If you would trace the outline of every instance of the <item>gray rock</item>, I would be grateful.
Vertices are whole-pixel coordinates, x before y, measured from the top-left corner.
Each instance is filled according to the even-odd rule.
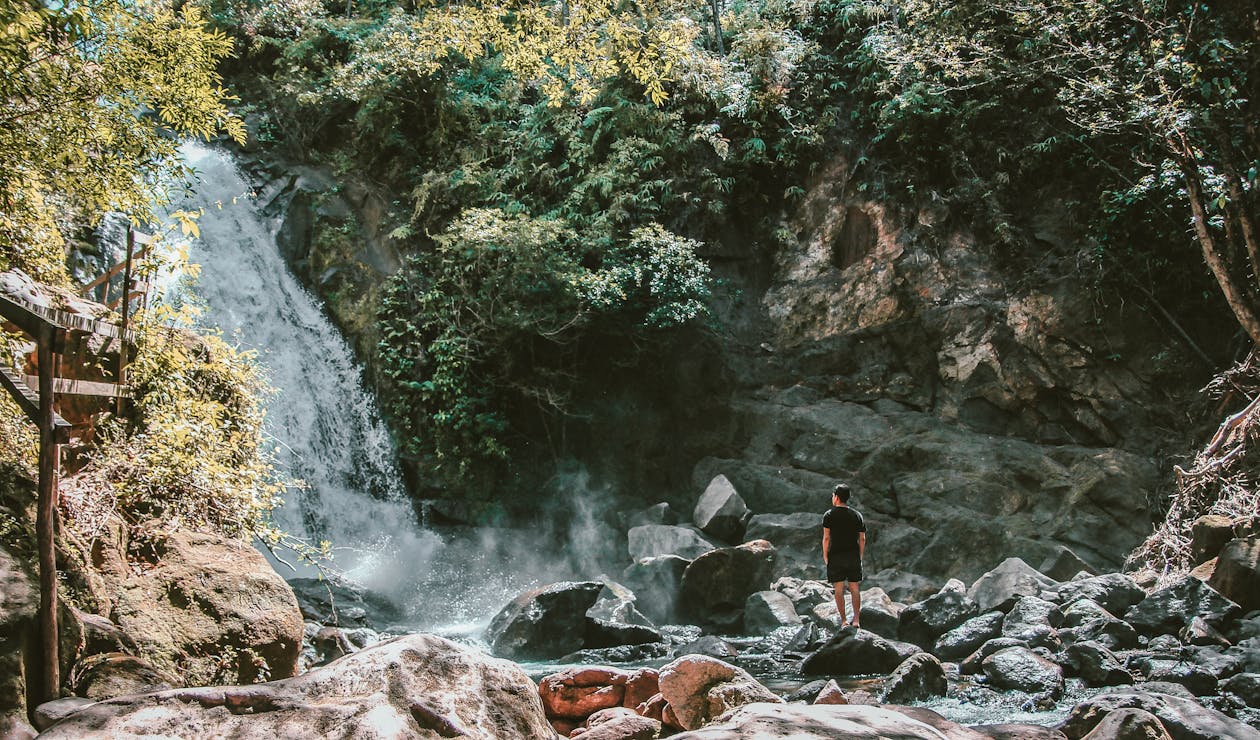
[[[865,578],[862,585],[869,588],[877,587],[884,591],[894,602],[905,603],[913,603],[921,601],[935,594],[939,589],[934,581],[919,575],[892,568],[887,568]]]
[[[648,558],[671,555],[691,560],[718,547],[705,538],[696,530],[688,527],[667,525],[642,525],[629,530],[627,534],[628,548],[631,559],[636,562]]]
[[[679,657],[686,655],[701,655],[721,659],[729,659],[737,657],[740,652],[735,646],[717,636],[706,635],[677,648],[674,652]]]
[[[1240,673],[1228,679],[1221,687],[1223,692],[1231,694],[1237,697],[1249,707],[1260,708],[1260,674],[1254,673]]]
[[[1235,523],[1232,518],[1221,515],[1204,515],[1195,520],[1191,526],[1191,541],[1190,546],[1193,565],[1198,565],[1218,556],[1226,543],[1233,539],[1235,535]]]
[[[1220,552],[1216,568],[1208,583],[1224,597],[1237,603],[1244,612],[1249,612],[1260,608],[1260,537],[1233,539],[1226,544]]]
[[[1001,632],[1002,636],[1021,640],[1033,647],[1044,646],[1055,648],[1060,644],[1056,629],[1063,619],[1062,613],[1057,605],[1033,596],[1027,596],[1019,599],[1003,621]]]
[[[905,609],[905,605],[895,602],[879,586],[861,591],[860,623],[863,628],[874,633],[890,639],[895,639],[898,634],[901,612]]]
[[[1010,610],[1022,596],[1038,596],[1042,591],[1056,586],[1057,582],[1035,570],[1021,559],[1013,557],[1005,560],[1000,564],[977,579],[967,591],[967,596],[976,602],[980,611],[985,612],[996,610],[1005,612]]]
[[[764,539],[773,543],[778,553],[774,574],[777,578],[787,576],[806,579],[821,579],[825,576],[821,555],[821,515],[817,513],[800,512],[791,514],[754,514],[749,521],[744,535],[747,540]]]
[[[1140,709],[1156,716],[1175,740],[1255,740],[1260,738],[1260,732],[1215,710],[1203,706],[1192,699],[1167,694],[1120,690],[1100,695],[1076,705],[1059,729],[1072,740],[1084,737],[1097,726],[1112,712],[1124,709]]]
[[[916,644],[925,649],[930,648],[938,637],[978,614],[978,605],[966,595],[966,586],[960,581],[952,578],[939,592],[925,600],[907,607],[901,612],[898,633],[899,639]]]
[[[1242,613],[1240,607],[1197,578],[1188,577],[1154,592],[1124,613],[1124,620],[1133,626],[1139,633],[1148,635],[1175,634],[1190,623],[1196,615],[1219,631]]]
[[[1112,614],[1121,615],[1131,606],[1145,598],[1146,594],[1130,577],[1119,573],[1110,573],[1102,575],[1066,583],[1059,586],[1057,590],[1060,596],[1060,603],[1066,606],[1081,598],[1088,598],[1101,606]]]
[[[797,613],[791,599],[777,591],[769,590],[755,593],[749,596],[745,603],[744,614],[744,629],[747,634],[764,635],[786,626],[798,626],[802,624],[801,618]]]
[[[1061,695],[1064,687],[1062,669],[1058,665],[1023,647],[1008,647],[994,653],[983,661],[982,668],[992,686],[1003,689],[1010,689],[1057,698]]]
[[[1027,644],[1022,641],[1011,638],[998,637],[990,640],[983,645],[959,664],[959,672],[964,675],[971,675],[983,672],[983,661],[993,654],[1001,650],[1012,647],[1027,647]]]
[[[600,581],[561,582],[521,594],[495,616],[487,629],[485,637],[495,655],[513,659],[539,659],[556,658],[582,648],[586,626],[586,613],[594,604],[604,586]]]
[[[671,653],[669,644],[665,642],[651,642],[633,645],[623,645],[614,647],[582,650],[562,656],[557,662],[562,664],[607,665],[630,663],[642,663],[667,657]]]
[[[741,541],[749,512],[745,503],[736,490],[734,486],[725,475],[718,475],[712,479],[697,502],[693,512],[693,521],[701,531],[722,541],[733,543]]]
[[[1156,716],[1142,709],[1130,708],[1117,710],[1108,714],[1083,740],[1174,740],[1165,727]]]
[[[627,513],[622,519],[622,529],[627,531],[637,526],[650,525],[676,525],[679,521],[678,515],[667,502],[661,502],[639,511]]]
[[[774,547],[762,539],[745,543],[737,547],[714,550],[697,557],[684,571],[679,594],[678,608],[681,615],[692,623],[729,633],[738,630],[747,598],[752,594],[769,588],[774,559]]]
[[[956,627],[938,638],[934,644],[931,652],[944,660],[955,661],[962,659],[973,653],[988,641],[1000,635],[1005,615],[999,611],[993,611],[973,618]]]
[[[890,704],[905,704],[924,701],[945,695],[947,690],[947,682],[944,668],[937,658],[927,653],[919,653],[906,659],[895,669],[885,682],[880,693],[880,702]]]
[[[805,675],[855,675],[884,674],[892,671],[906,659],[921,651],[918,647],[908,643],[892,641],[862,629],[847,628],[839,632],[821,648],[803,661],[800,672]]]
[[[770,589],[781,592],[791,600],[797,613],[801,615],[806,615],[818,604],[834,601],[834,594],[832,586],[817,580],[810,580],[789,576],[783,576],[776,579]],[[776,544],[776,562],[779,553]]]
[[[42,731],[47,729],[63,719],[95,703],[94,700],[76,696],[58,699],[43,703],[36,707],[32,715],[32,723],[37,730]]]
[[[1127,662],[1128,667],[1142,676],[1148,681],[1175,683],[1183,686],[1197,696],[1205,696],[1216,692],[1218,682],[1215,676],[1203,667],[1186,661],[1180,657],[1170,658],[1158,656],[1138,655],[1130,658]]]
[[[1063,665],[1069,675],[1081,677],[1090,686],[1107,686],[1130,685],[1134,683],[1133,675],[1126,670],[1117,657],[1103,645],[1097,642],[1083,641],[1068,646],[1064,652]]]
[[[622,574],[622,582],[636,594],[635,607],[658,625],[677,622],[677,601],[683,573],[690,561],[677,556],[666,555],[658,557],[642,559],[627,567]]]
[[[1070,548],[1063,546],[1055,547],[1054,552],[1042,561],[1036,570],[1056,581],[1070,581],[1083,572],[1087,575],[1095,575],[1094,569],[1085,562]]]
[[[940,740],[944,737],[962,740],[971,738],[965,727],[941,719],[942,727],[947,727],[951,734],[945,735],[936,727],[887,707],[856,705],[818,704],[767,704],[755,703],[740,708],[703,728],[671,736],[671,740],[833,740],[837,738],[886,738],[900,740]]]

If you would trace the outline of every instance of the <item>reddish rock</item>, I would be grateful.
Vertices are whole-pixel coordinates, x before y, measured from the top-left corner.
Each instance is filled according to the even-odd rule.
[[[839,685],[833,680],[829,680],[814,700],[813,704],[829,704],[833,705],[849,703]]]
[[[668,704],[663,695],[664,694],[657,693],[644,702],[635,707],[636,714],[661,721],[664,720],[664,711]]]
[[[569,669],[543,678],[539,685],[539,694],[548,718],[566,718],[580,722],[601,709],[623,706],[626,693],[626,685],[631,676],[628,672],[605,667],[583,667]]]
[[[643,668],[631,674],[628,678],[625,685],[625,693],[622,706],[633,709],[660,693],[659,682],[659,674],[657,670],[650,668]]]
[[[663,667],[660,672],[661,691],[670,704],[676,719],[681,721],[683,729],[696,729],[727,711],[755,702],[782,703],[782,699],[765,687],[743,669],[710,657],[699,655],[687,655]]]
[[[549,718],[548,721],[557,734],[563,737],[570,737],[573,732],[578,729],[583,729],[578,722],[572,720],[560,718]]]
[[[663,725],[674,730],[682,730],[684,729],[680,723],[672,707],[667,702],[664,704],[661,721]]]

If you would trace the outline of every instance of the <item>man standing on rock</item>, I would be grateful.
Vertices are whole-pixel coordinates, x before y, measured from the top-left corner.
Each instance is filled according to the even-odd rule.
[[[823,517],[822,547],[828,582],[833,585],[835,601],[842,626],[860,626],[860,584],[862,580],[862,559],[864,555],[866,529],[862,515],[848,506],[851,492],[847,484],[841,483],[836,486],[832,495],[832,507]],[[851,622],[847,621],[843,593],[845,584],[850,594],[854,616]]]

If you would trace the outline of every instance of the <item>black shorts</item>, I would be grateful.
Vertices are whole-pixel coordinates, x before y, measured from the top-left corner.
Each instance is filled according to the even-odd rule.
[[[833,584],[845,581],[853,583],[860,583],[863,579],[861,558],[855,553],[851,555],[835,555],[829,558],[827,566],[827,581]]]

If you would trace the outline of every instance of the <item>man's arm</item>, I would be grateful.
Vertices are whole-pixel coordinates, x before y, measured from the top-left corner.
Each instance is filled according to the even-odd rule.
[[[822,549],[824,562],[825,566],[828,562],[828,557],[830,541],[830,532],[829,528],[823,527],[822,544]]]
[[[859,532],[858,539],[859,559],[864,558],[864,553],[866,538],[866,532]]]

